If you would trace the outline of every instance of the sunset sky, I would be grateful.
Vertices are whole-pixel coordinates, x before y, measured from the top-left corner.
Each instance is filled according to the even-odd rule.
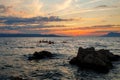
[[[37,34],[53,34],[71,36],[97,36],[105,34],[109,32],[120,32],[120,0],[0,0],[0,33],[18,33]]]

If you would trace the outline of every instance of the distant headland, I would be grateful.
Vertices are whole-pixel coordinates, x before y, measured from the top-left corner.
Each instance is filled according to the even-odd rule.
[[[115,32],[110,32],[110,33],[100,36],[102,37],[120,37],[120,33]]]
[[[66,37],[64,36],[57,35],[51,34],[8,34],[4,33],[6,34],[1,33],[0,36],[1,37]]]

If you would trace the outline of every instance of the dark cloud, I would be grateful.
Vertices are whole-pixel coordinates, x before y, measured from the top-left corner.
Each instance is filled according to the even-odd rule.
[[[94,7],[96,8],[106,8],[110,6],[107,5],[100,5],[98,6]]]
[[[4,20],[5,25],[6,24],[10,24],[23,23],[32,23],[41,22],[45,22],[58,21],[70,21],[72,19],[63,19],[56,16],[44,17],[41,16],[37,17],[29,18],[25,18],[11,17],[1,17],[0,20]]]
[[[120,6],[116,5],[99,5],[94,8],[116,8],[120,7]]]
[[[14,31],[18,31],[22,33],[31,33],[29,34],[34,33],[42,33],[50,31],[48,30],[40,30],[41,29],[46,26],[40,25],[38,26],[4,26],[0,27],[0,31]],[[39,30],[36,30],[37,29],[39,28]],[[9,33],[10,32],[8,32],[8,33]]]
[[[66,26],[59,24],[61,25],[45,25],[49,22],[53,22],[62,21],[68,21],[71,19],[64,19],[54,16],[47,17],[43,17],[39,16],[39,17],[28,18],[24,18],[12,17],[0,17],[0,19],[1,23],[0,24],[5,24],[4,25],[0,25],[0,30],[3,31],[7,31],[5,30],[9,31],[13,31],[11,30],[18,31],[19,31],[23,33],[36,33],[40,32],[45,33],[43,32],[48,32],[53,28],[57,28],[55,27],[59,28],[57,27],[62,28]]]
[[[108,25],[99,25],[91,26],[80,28],[81,29],[91,29],[102,28],[102,29],[105,28],[111,28],[115,26],[120,26],[120,25],[113,25],[115,24],[111,25],[110,24]]]
[[[108,24],[110,25],[101,25],[91,26],[94,28],[111,28],[109,27],[118,26],[116,25],[112,25]]]
[[[10,27],[9,25],[3,26],[0,27],[0,30],[18,30],[22,32],[26,31],[25,32],[35,32],[36,33],[36,32],[40,32],[43,31],[43,32],[45,31],[46,32],[53,29],[52,28],[59,28],[60,29],[61,28],[67,27],[63,25],[54,25],[54,26],[52,25],[47,26],[43,24],[35,25],[33,27],[32,25],[15,26],[15,25],[11,25]],[[37,31],[35,32],[35,31]]]
[[[27,26],[4,26],[0,27],[1,30],[22,30],[33,29],[38,28],[42,28],[47,27],[43,25],[33,26],[29,26],[25,25]]]
[[[71,28],[64,28],[68,26],[66,26],[63,28],[62,29],[60,28],[57,30],[88,30],[99,29],[103,29],[103,30],[111,28],[115,28],[120,27],[120,25],[97,25],[93,26],[87,26],[79,27],[73,28],[75,27]]]
[[[16,26],[12,25],[14,26],[1,26],[0,29],[3,30],[1,29],[14,30],[19,30],[30,29],[34,29],[32,30],[40,28],[38,29],[44,29],[48,30],[53,28],[55,30],[59,30],[57,29],[62,30],[81,30],[94,29],[102,29],[111,28],[120,27],[120,25],[100,25],[92,26],[88,26],[84,27],[86,26],[82,27],[76,27],[78,28],[71,27],[73,28],[69,27],[68,29],[68,26],[62,25],[51,25],[47,26],[43,24],[40,24],[38,25],[33,26],[31,25]]]
[[[56,25],[52,26],[53,25],[49,26],[51,25],[47,26],[43,24],[39,24],[41,25],[33,26],[29,25],[19,26],[2,26],[1,25],[0,30],[19,30],[23,31],[24,30],[28,30],[26,31],[31,30],[32,31],[33,30],[37,31],[37,29],[42,30],[43,29],[48,31],[49,30],[53,28],[60,28],[58,29],[68,27],[63,25],[58,25],[54,26]]]
[[[16,31],[18,31],[22,33],[48,33],[52,31],[60,31],[75,30],[84,30],[82,31],[87,30],[97,30],[93,32],[91,32],[91,34],[95,34],[104,33],[118,31],[116,30],[119,26],[120,28],[120,25],[99,25],[93,26],[75,27],[77,28],[73,27],[69,27],[64,25],[48,25],[48,26],[44,24],[41,24],[37,25],[32,25],[34,26],[30,25],[21,25],[23,26],[15,25],[17,26],[13,25],[8,26],[10,25],[2,26],[0,26],[0,31],[7,31],[5,30],[9,31],[13,31],[11,30]],[[115,29],[111,30],[113,27]],[[111,29],[109,30],[110,27]]]
[[[114,26],[116,25],[97,25],[93,26],[87,26],[75,28],[78,29],[83,30],[90,29],[103,28],[109,28]]]

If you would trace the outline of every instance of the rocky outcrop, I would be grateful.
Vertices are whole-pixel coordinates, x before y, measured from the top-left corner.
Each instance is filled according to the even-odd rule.
[[[50,41],[44,40],[40,40],[39,43],[43,43],[52,44],[56,43],[54,41]]]
[[[43,51],[39,52],[34,52],[30,57],[29,55],[28,60],[37,60],[46,58],[50,58],[54,56],[53,55],[51,52],[46,51]]]
[[[117,55],[112,54],[109,50],[105,50],[103,49],[96,51],[94,47],[83,49],[81,46],[78,51],[78,52],[77,56],[73,58],[70,60],[70,64],[73,64],[78,66],[83,69],[90,69],[94,70],[98,72],[106,73],[110,71],[109,70],[113,67],[112,61],[114,61],[119,60],[119,56]]]

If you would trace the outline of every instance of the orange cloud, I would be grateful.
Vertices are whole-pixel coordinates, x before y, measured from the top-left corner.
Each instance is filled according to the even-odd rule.
[[[40,0],[21,0],[15,1],[17,0],[9,1],[6,0],[6,2],[4,1],[0,1],[4,7],[5,9],[3,13],[0,13],[1,16],[7,16],[22,17],[27,18],[32,17],[44,15],[41,10],[41,9],[43,6],[43,5]]]
[[[120,25],[102,25],[98,26],[94,26],[88,27],[72,28],[44,28],[41,30],[49,30],[49,32],[47,33],[52,34],[56,34],[65,35],[72,36],[70,35],[75,36],[99,36],[105,34],[109,32],[120,32]]]

